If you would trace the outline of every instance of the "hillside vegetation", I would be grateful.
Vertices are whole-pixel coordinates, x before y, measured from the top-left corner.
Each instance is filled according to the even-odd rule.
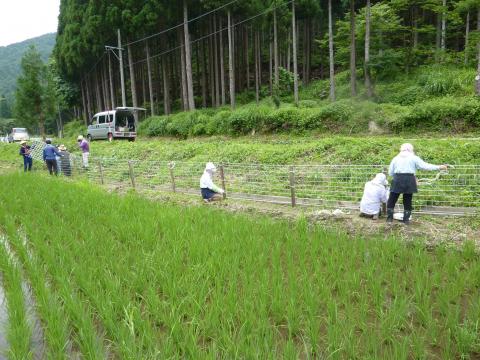
[[[3,96],[7,99],[10,109],[13,104],[14,93],[17,79],[20,74],[20,65],[22,57],[27,50],[31,45],[35,45],[42,58],[43,61],[47,61],[51,54],[55,44],[55,34],[48,34],[31,39],[18,43],[2,47],[0,47],[0,98]],[[6,114],[0,113],[0,117],[8,117],[12,115],[7,113]]]

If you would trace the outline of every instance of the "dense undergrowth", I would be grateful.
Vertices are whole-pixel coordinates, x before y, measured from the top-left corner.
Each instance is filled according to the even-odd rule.
[[[202,162],[210,161],[219,162],[280,164],[387,164],[397,154],[401,144],[406,141],[412,141],[418,154],[427,161],[435,163],[466,164],[477,164],[480,157],[480,142],[474,139],[448,138],[417,138],[394,136],[358,136],[354,137],[336,136],[290,136],[278,135],[262,136],[224,137],[220,136],[210,137],[202,137],[184,140],[165,138],[154,139],[140,138],[136,142],[116,141],[109,143],[105,141],[94,141],[91,145],[91,156],[126,159]],[[0,144],[0,160],[12,161],[23,167],[23,161],[18,154],[19,146],[10,144]],[[72,138],[55,140],[55,144],[65,143],[71,152],[80,154],[76,141]]]
[[[298,133],[308,132],[349,134],[364,133],[372,130],[369,124],[374,121],[380,131],[397,133],[419,131],[463,132],[480,129],[480,102],[474,95],[473,80],[475,76],[474,70],[441,66],[420,67],[410,74],[403,75],[377,84],[374,99],[366,100],[363,87],[359,86],[359,96],[351,99],[348,71],[336,75],[338,100],[332,104],[327,98],[329,84],[327,80],[317,81],[302,90],[299,107],[293,105],[293,99],[289,96],[283,98],[280,107],[275,107],[270,97],[266,98],[257,105],[248,93],[241,96],[243,104],[233,111],[228,107],[216,109],[203,109],[192,112],[182,112],[167,116],[159,116],[148,118],[141,125],[138,132],[142,135],[186,137],[210,135],[242,135],[255,132],[266,133],[291,132]]]
[[[480,276],[479,258],[468,241],[462,251],[453,251],[440,247],[429,251],[419,244],[406,245],[395,239],[354,239],[316,227],[310,228],[303,219],[293,224],[261,217],[226,214],[208,207],[187,208],[153,203],[133,195],[122,197],[106,194],[87,185],[72,185],[58,180],[23,174],[0,177],[0,186],[10,191],[0,193],[0,223],[15,252],[26,256],[20,256],[29,278],[36,273],[46,276],[48,288],[37,281],[31,281],[38,303],[43,305],[49,297],[63,299],[60,306],[53,302],[48,318],[44,308],[40,313],[45,327],[51,331],[63,325],[50,313],[57,312],[70,330],[70,339],[81,354],[88,358],[116,357],[128,359],[180,357],[195,358],[396,358],[465,358],[478,356],[480,352],[479,329],[480,300],[477,295]],[[46,346],[52,356],[59,359],[67,349],[58,348],[53,337],[47,337]],[[25,234],[27,241],[18,241],[18,228]]]

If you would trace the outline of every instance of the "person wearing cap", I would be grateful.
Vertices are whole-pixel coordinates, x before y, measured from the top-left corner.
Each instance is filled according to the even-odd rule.
[[[216,171],[216,167],[213,163],[209,162],[206,166],[202,176],[201,175],[200,183],[201,193],[202,197],[205,202],[218,201],[223,200],[224,190],[217,186],[213,182],[213,177]]]
[[[19,153],[23,158],[24,162],[24,172],[30,171],[32,170],[33,160],[31,154],[31,148],[27,143],[26,141],[21,141],[21,145]]]
[[[373,180],[369,181],[365,184],[363,196],[360,205],[360,216],[376,220],[379,216],[381,211],[381,205],[387,203],[388,193],[388,182],[384,173],[378,173]]]
[[[46,164],[48,170],[51,175],[56,174],[54,175],[58,175],[58,169],[56,157],[58,156],[60,157],[62,156],[56,147],[51,144],[51,140],[47,138],[46,142],[46,145],[43,151],[43,159]]]
[[[66,176],[71,176],[71,174],[70,153],[68,152],[66,147],[63,144],[58,147],[61,156],[60,165],[61,172]]]
[[[389,175],[393,177],[392,185],[387,203],[387,222],[392,223],[393,219],[395,206],[401,194],[403,194],[403,203],[404,207],[403,222],[408,225],[413,208],[412,203],[414,193],[418,192],[416,177],[416,171],[421,170],[432,171],[445,170],[449,167],[446,165],[433,165],[425,162],[414,153],[414,148],[412,144],[406,143],[401,145],[400,152],[391,162],[389,168]]]
[[[82,151],[82,158],[83,166],[85,169],[88,168],[89,164],[89,144],[84,138],[82,135],[79,135],[77,139],[78,144],[80,148]]]

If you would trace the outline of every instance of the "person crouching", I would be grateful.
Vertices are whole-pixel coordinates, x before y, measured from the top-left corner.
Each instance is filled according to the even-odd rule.
[[[201,194],[203,199],[206,203],[214,201],[218,201],[223,200],[223,195],[225,192],[223,189],[217,186],[213,182],[213,177],[216,171],[216,167],[213,163],[209,162],[206,166],[202,176],[201,177],[200,182]]]
[[[370,218],[375,220],[379,217],[381,210],[381,205],[387,202],[388,192],[388,183],[385,174],[379,172],[374,179],[370,181],[365,184],[363,196],[360,205],[360,216]]]

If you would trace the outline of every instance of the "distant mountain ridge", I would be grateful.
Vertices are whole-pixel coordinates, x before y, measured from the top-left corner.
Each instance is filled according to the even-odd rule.
[[[16,85],[16,81],[20,73],[20,68],[21,58],[30,45],[34,44],[40,53],[42,58],[44,61],[48,60],[54,48],[56,37],[56,33],[51,33],[6,46],[0,47],[0,96],[4,94],[10,104],[11,104],[13,100]]]

